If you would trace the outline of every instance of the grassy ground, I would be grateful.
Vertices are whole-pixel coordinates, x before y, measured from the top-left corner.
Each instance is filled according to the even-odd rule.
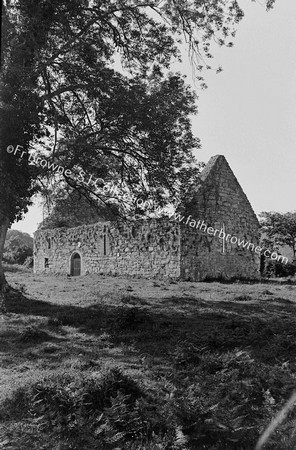
[[[76,449],[236,449],[253,449],[258,437],[276,413],[289,398],[296,385],[296,285],[263,284],[167,282],[106,277],[90,275],[84,277],[48,276],[34,275],[30,270],[7,272],[8,280],[13,288],[9,296],[7,314],[0,318],[0,449],[47,449],[53,450]],[[270,449],[294,449],[295,445],[293,410],[264,447]]]

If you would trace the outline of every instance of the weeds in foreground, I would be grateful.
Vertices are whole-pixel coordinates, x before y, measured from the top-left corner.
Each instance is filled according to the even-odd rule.
[[[233,450],[254,448],[260,434],[295,387],[295,377],[287,368],[271,367],[253,360],[247,352],[241,351],[228,352],[223,354],[206,352],[195,349],[196,355],[193,359],[189,353],[187,360],[183,350],[175,355],[176,369],[169,375],[170,383],[165,379],[160,379],[152,390],[116,368],[105,371],[90,371],[53,376],[17,390],[12,398],[5,401],[0,410],[0,419],[5,423],[15,422],[22,424],[30,422],[33,427],[28,431],[23,430],[25,442],[32,440],[37,432],[50,437],[48,449],[112,449],[121,448],[133,450],[159,448],[175,450],[196,449],[226,449]],[[286,435],[284,426],[278,432],[267,448],[274,449]]]
[[[266,292],[265,306],[244,294],[234,297],[238,302],[219,302],[213,305],[203,302],[192,301],[190,311],[188,299],[166,299],[162,311],[137,301],[137,297],[129,295],[120,299],[120,306],[115,308],[98,303],[86,308],[52,304],[45,302],[30,302],[23,297],[17,303],[17,314],[25,314],[30,310],[30,324],[17,331],[10,339],[37,347],[35,355],[42,355],[42,364],[53,364],[52,351],[58,355],[59,348],[70,343],[71,332],[78,340],[81,333],[106,352],[110,343],[127,360],[131,355],[135,364],[143,353],[157,364],[145,365],[138,362],[136,373],[117,369],[102,370],[101,358],[96,349],[92,352],[90,341],[86,339],[88,356],[95,359],[87,362],[77,353],[75,367],[63,366],[65,371],[30,382],[20,388],[0,406],[0,444],[6,445],[8,450],[87,450],[92,449],[161,450],[253,450],[259,437],[288,400],[296,385],[296,322],[294,318],[294,304]],[[269,437],[265,450],[295,449],[295,412],[292,407],[287,416]],[[38,326],[32,325],[33,317],[37,314],[44,317]],[[61,332],[65,333],[57,346],[50,342],[45,345],[43,341],[55,341]],[[80,341],[79,350],[85,351],[84,343]],[[185,300],[188,308],[179,312]]]
[[[72,376],[65,374],[43,380],[35,384],[19,389],[12,398],[6,401],[0,413],[0,418],[5,421],[14,419],[24,421],[31,420],[37,431],[58,437],[59,446],[50,448],[79,449],[111,449],[122,445],[126,448],[136,449],[149,442],[165,441],[177,450],[181,434],[180,429],[177,437],[172,425],[168,421],[159,398],[143,388],[131,378],[116,368],[104,373]]]

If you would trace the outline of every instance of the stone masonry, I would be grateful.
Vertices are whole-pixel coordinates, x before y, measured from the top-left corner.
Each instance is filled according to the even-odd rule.
[[[35,233],[34,266],[36,273],[47,271],[68,274],[70,273],[71,256],[77,252],[81,258],[81,274],[92,273],[119,275],[127,275],[147,277],[157,277],[155,276],[178,278],[180,274],[180,227],[178,223],[168,222],[164,220],[144,220],[129,224],[116,224],[112,222],[102,222],[92,225],[85,225],[74,228],[63,228],[51,230],[39,231]],[[48,267],[44,265],[46,259]]]
[[[234,245],[224,239],[199,231],[191,226],[193,222],[180,221],[175,216],[170,219],[159,219],[139,220],[131,222],[104,222],[72,228],[62,228],[37,231],[34,237],[34,269],[35,273],[50,272],[77,275],[90,273],[168,278],[198,281],[209,279],[255,278],[259,277],[259,257],[254,251]],[[199,183],[190,206],[191,216],[190,220],[202,221],[207,225],[251,242],[256,246],[259,242],[259,223],[247,198],[223,155],[217,155],[211,159],[201,174]]]
[[[200,176],[200,182],[190,207],[192,218],[197,221],[202,220],[215,230],[224,230],[225,235],[229,234],[254,244],[254,249],[259,243],[259,222],[248,200],[226,160],[224,156],[219,155],[212,157]],[[197,232],[188,225],[183,225],[181,233],[181,277],[187,279],[201,280],[207,278],[259,278],[260,259],[258,254],[251,250],[240,246],[231,244],[228,240],[219,239],[206,233]]]

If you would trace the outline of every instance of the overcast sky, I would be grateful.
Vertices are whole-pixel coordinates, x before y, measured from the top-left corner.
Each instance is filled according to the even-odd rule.
[[[296,154],[295,150],[296,132],[296,0],[277,0],[274,9],[267,13],[263,5],[246,0],[239,0],[246,14],[239,26],[233,48],[217,48],[213,51],[215,58],[212,64],[216,66],[223,65],[223,72],[217,75],[214,71],[205,73],[208,89],[202,91],[193,82],[192,69],[186,60],[181,70],[188,75],[188,80],[195,88],[199,96],[198,103],[199,114],[193,118],[193,132],[201,139],[202,147],[196,154],[198,160],[206,162],[214,155],[223,153],[257,214],[263,211],[273,211],[284,212],[296,210]],[[12,229],[17,229],[33,234],[42,218],[41,210],[36,206],[31,208],[25,219],[13,225]]]

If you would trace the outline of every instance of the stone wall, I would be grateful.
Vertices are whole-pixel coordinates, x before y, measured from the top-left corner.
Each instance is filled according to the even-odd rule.
[[[211,159],[197,182],[197,186],[191,202],[187,206],[191,216],[187,224],[171,219],[154,219],[121,223],[104,222],[72,228],[39,231],[35,233],[35,244],[34,256],[35,272],[53,272],[69,274],[76,263],[81,261],[81,274],[92,273],[127,275],[147,277],[171,277],[197,281],[216,278],[259,278],[260,256],[251,249],[241,247],[217,236],[212,236],[198,229],[198,221],[204,224],[204,228],[211,227],[215,230],[222,230],[233,237],[254,244],[254,249],[259,243],[259,224],[255,213],[223,155],[217,155]],[[72,259],[75,252],[79,261]]]
[[[247,198],[223,155],[217,155],[211,159],[200,177],[201,184],[197,188],[190,207],[192,218],[197,224],[199,220],[215,230],[223,229],[225,233],[254,244],[254,249],[259,243],[259,224],[256,216]],[[225,240],[219,239],[217,234],[213,236],[189,226],[193,222],[189,221],[187,225],[182,224],[181,258],[181,277],[187,279],[200,280],[208,278],[224,278],[228,279],[236,277],[245,278],[259,278],[260,259],[259,255],[250,249],[240,247]]]
[[[127,275],[147,277],[167,277],[178,278],[180,274],[180,226],[176,223],[156,219],[147,221],[138,221],[131,224],[126,223],[102,222],[92,225],[86,225],[74,228],[65,228],[37,231],[34,237],[34,269],[36,273],[47,272],[70,274],[71,255],[78,253],[81,258],[81,274],[96,273],[116,275]],[[105,238],[106,255],[104,255],[104,234]]]
[[[229,242],[224,242],[216,236],[211,236],[202,232],[192,231],[189,227],[183,226],[181,234],[181,263],[180,272],[181,278],[185,280],[200,281],[208,279],[223,279],[228,280],[236,278],[243,279],[255,279],[259,277],[259,272],[260,260],[258,254],[249,249],[230,244]],[[249,242],[254,243],[256,248],[256,241],[254,236],[249,235],[250,239]]]

